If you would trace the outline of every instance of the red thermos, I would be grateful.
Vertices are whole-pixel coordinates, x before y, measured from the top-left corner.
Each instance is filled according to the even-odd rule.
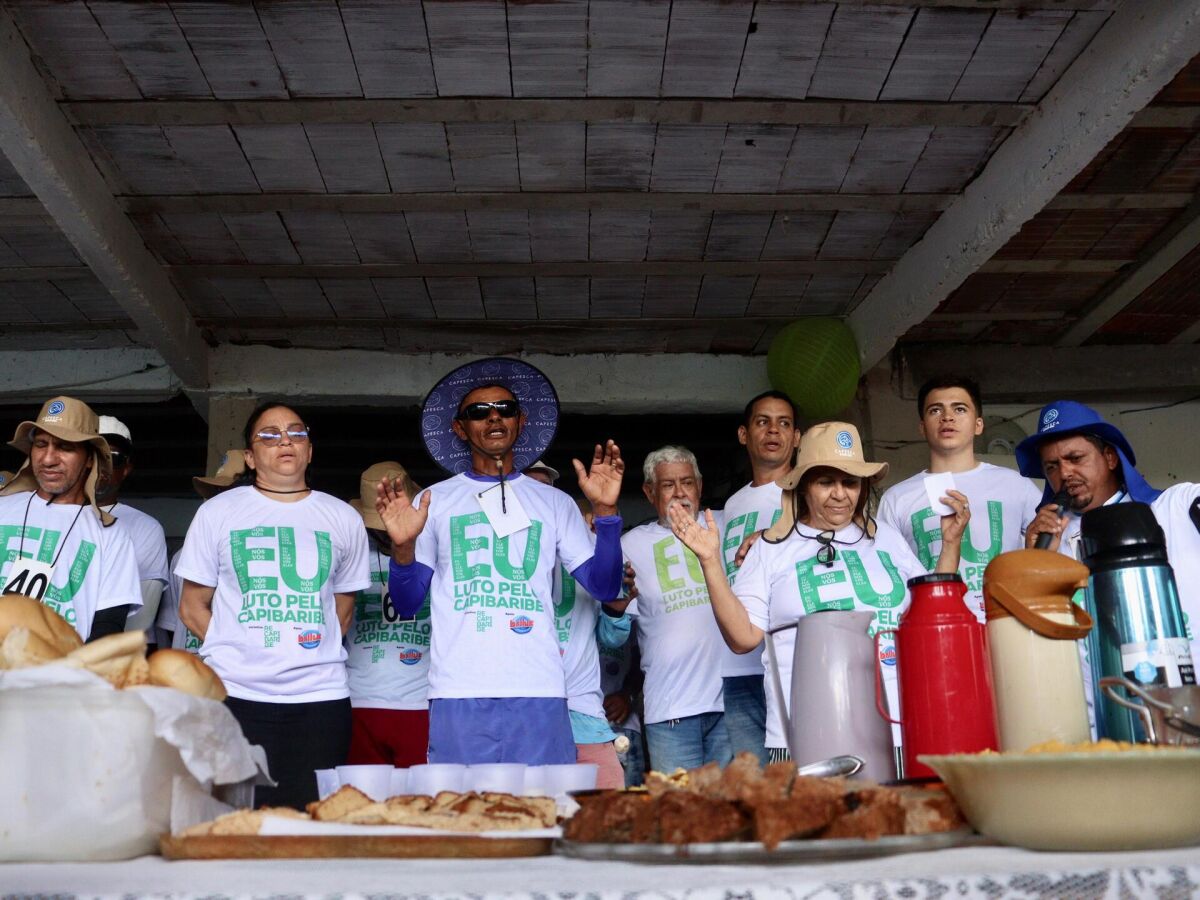
[[[916,760],[922,754],[969,753],[998,748],[991,677],[985,628],[963,602],[966,586],[958,575],[935,573],[908,580],[912,603],[900,618],[898,630],[878,632],[876,642],[882,634],[895,633],[900,703],[905,778],[937,777],[931,769]],[[882,716],[896,722],[887,715],[877,691],[877,705]]]

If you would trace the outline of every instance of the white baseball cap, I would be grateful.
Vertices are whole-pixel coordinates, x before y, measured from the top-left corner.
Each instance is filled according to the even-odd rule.
[[[126,425],[118,419],[114,417],[105,415],[99,416],[98,433],[102,435],[116,435],[122,437],[132,445],[132,440],[130,431]]]

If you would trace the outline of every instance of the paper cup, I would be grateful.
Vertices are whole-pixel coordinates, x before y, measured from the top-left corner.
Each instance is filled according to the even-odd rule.
[[[598,772],[598,765],[593,763],[578,763],[574,764],[551,765],[545,766],[545,784],[547,794],[554,796],[562,796],[574,791],[595,789]]]
[[[433,796],[442,791],[462,791],[467,766],[460,764],[426,764],[410,767],[407,789],[410,794]]]
[[[386,800],[389,795],[391,776],[394,769],[392,766],[378,765],[347,765],[337,767],[336,772],[342,785],[351,785],[357,788],[373,800],[378,801]]]
[[[489,791],[520,795],[523,789],[526,765],[517,763],[474,764],[467,767],[464,783],[464,789],[479,792]]]
[[[524,773],[523,786],[523,796],[552,796],[547,788],[547,779],[546,766],[527,766]]]
[[[389,796],[399,796],[408,794],[409,772],[408,768],[394,768],[391,775],[389,789]]]
[[[322,799],[336,792],[340,788],[341,783],[336,769],[322,769],[315,772],[319,798]]]

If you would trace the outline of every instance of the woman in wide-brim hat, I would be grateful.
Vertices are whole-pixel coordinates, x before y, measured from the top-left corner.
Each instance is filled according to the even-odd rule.
[[[746,653],[760,646],[767,632],[821,610],[866,610],[876,614],[871,631],[895,627],[909,600],[907,581],[927,572],[897,531],[875,522],[871,509],[871,487],[887,474],[888,463],[866,461],[857,429],[847,422],[831,422],[815,425],[804,434],[795,467],[777,483],[783,488],[781,517],[750,550],[731,584],[725,573],[720,534],[710,512],[706,512],[707,529],[699,526],[687,513],[674,508],[669,512],[674,532],[701,560],[714,614],[728,646],[735,652]],[[945,500],[956,512],[942,519],[942,553],[936,571],[957,572],[960,539],[969,517],[966,497],[953,490]],[[787,742],[781,724],[784,718],[771,679],[767,679],[767,748],[773,759],[785,758]],[[773,635],[783,685],[791,684],[791,635]],[[880,652],[889,653],[886,641]]]

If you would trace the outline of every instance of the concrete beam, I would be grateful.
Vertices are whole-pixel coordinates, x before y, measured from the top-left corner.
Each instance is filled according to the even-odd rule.
[[[1180,333],[1170,340],[1170,344],[1194,344],[1200,340],[1200,321],[1197,322]]]
[[[593,97],[555,99],[488,98],[382,99],[197,100],[81,101],[61,102],[60,107],[78,125],[197,125],[415,123],[606,122],[674,124],[736,124],[1014,127],[1036,109],[1029,103],[942,103],[897,101],[729,100],[721,99],[673,100]]]
[[[1059,346],[1080,346],[1107,322],[1127,307],[1160,278],[1191,253],[1200,245],[1200,203],[1181,216],[1169,234],[1152,242],[1122,279],[1091,304],[1079,319],[1058,341]]]
[[[915,386],[936,375],[951,372],[964,374],[976,380],[981,386],[985,402],[1008,402],[1038,405],[1059,398],[1099,401],[1110,399],[1194,396],[1200,389],[1200,356],[1191,345],[1097,346],[1063,348],[1001,345],[968,345],[946,342],[904,345],[896,351],[905,374],[908,393],[915,398]]]
[[[92,270],[86,266],[57,266],[47,267],[25,266],[0,268],[0,282],[56,281],[94,277]]]
[[[208,433],[206,474],[213,474],[219,465],[222,457],[228,450],[243,447],[244,443],[243,429],[247,418],[257,405],[260,399],[248,390],[235,395],[215,395],[207,397],[207,411]]]
[[[349,213],[382,213],[476,210],[657,210],[763,212],[813,211],[940,211],[952,205],[959,194],[862,194],[824,193],[771,194],[635,192],[534,192],[468,193],[464,192],[395,194],[327,194],[293,193],[124,196],[118,199],[127,214],[206,213],[231,214],[271,212],[326,211]],[[1047,206],[1059,210],[1092,209],[1172,209],[1185,207],[1194,199],[1191,193],[1061,194]],[[28,208],[25,200],[0,200],[0,217],[5,216],[10,204],[13,214]]]
[[[566,409],[574,413],[694,412],[717,413],[741,411],[747,398],[769,388],[764,359],[751,360],[739,355],[680,354],[582,354],[567,356],[532,354],[521,357],[542,370],[554,383]],[[213,351],[212,393],[235,396],[248,390],[265,399],[278,396],[296,404],[330,402],[398,408],[415,408],[441,376],[480,354],[397,354],[367,351],[286,350],[257,346],[245,347],[226,345]]]
[[[41,202],[78,253],[125,312],[134,320],[145,339],[160,353],[184,384],[203,388],[207,381],[207,349],[178,292],[116,202],[75,132],[56,105],[31,60],[29,50],[7,10],[0,8],[0,150]]]
[[[160,354],[152,350],[135,348],[92,350],[28,350],[0,351],[0,396],[4,403],[24,403],[39,404],[57,394],[66,394],[91,402],[112,402],[120,400],[153,401],[165,400],[178,395],[181,386]]]
[[[1037,111],[997,149],[982,172],[849,317],[866,370],[882,359],[900,337],[932,312],[973,273],[981,269],[1027,221],[1039,212],[1200,50],[1200,3],[1174,0],[1145,0],[1121,6],[1044,98]]]
[[[816,260],[721,260],[605,262],[601,261],[528,263],[396,263],[342,264],[208,264],[171,266],[170,271],[182,279],[213,278],[246,278],[487,277],[561,277],[732,276],[766,275],[779,277],[820,274],[851,275],[886,274],[895,264],[895,260]],[[983,272],[1085,274],[1116,272],[1129,260],[1012,260],[1005,259],[988,262],[979,268]]]

